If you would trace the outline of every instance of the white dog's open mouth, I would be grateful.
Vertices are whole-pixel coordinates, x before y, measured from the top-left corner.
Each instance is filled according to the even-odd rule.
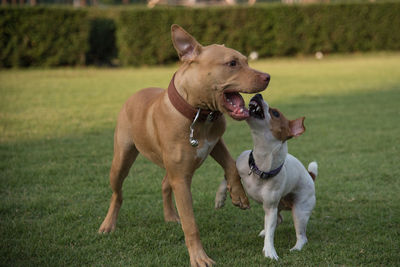
[[[265,117],[263,106],[263,99],[261,94],[257,94],[250,100],[249,107],[249,112],[250,116],[259,119],[264,119]]]
[[[238,120],[242,120],[246,119],[250,116],[249,114],[249,110],[245,107],[245,103],[240,93],[236,92],[224,92],[223,97],[223,104],[224,108],[228,111],[228,113],[233,119]]]

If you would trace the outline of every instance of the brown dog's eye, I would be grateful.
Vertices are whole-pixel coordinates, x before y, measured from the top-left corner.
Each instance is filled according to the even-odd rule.
[[[235,67],[237,64],[236,60],[233,60],[231,61],[227,64],[231,67]]]

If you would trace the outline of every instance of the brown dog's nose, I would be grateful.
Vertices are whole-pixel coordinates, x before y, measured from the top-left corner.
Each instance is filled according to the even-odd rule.
[[[266,73],[261,73],[260,76],[262,82],[264,87],[264,89],[269,85],[270,79],[270,75]]]
[[[266,73],[264,73],[264,77],[263,77],[265,82],[269,82],[270,80],[270,75]]]
[[[270,80],[270,75],[266,73],[258,71],[256,71],[254,78],[254,89],[255,89],[254,93],[259,92],[266,89],[269,84]]]

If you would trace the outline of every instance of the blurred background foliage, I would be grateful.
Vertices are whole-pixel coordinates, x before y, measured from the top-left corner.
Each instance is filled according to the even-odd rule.
[[[374,3],[363,1],[355,1],[351,3],[343,3],[333,1],[326,3],[298,4],[266,3],[227,5],[217,5],[207,8],[200,6],[189,7],[162,5],[149,9],[144,3],[110,7],[103,7],[98,2],[96,7],[84,7],[74,8],[64,5],[38,5],[34,7],[11,5],[0,6],[0,68],[40,66],[39,67],[86,65],[117,66],[133,66],[166,64],[177,61],[177,57],[170,40],[170,25],[176,23],[181,25],[203,45],[214,43],[224,44],[240,51],[247,56],[254,52],[260,58],[280,56],[311,55],[318,53],[348,53],[374,51],[393,51],[400,50],[400,2],[379,1]]]

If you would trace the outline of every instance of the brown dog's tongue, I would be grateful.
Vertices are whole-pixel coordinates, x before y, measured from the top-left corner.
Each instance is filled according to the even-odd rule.
[[[229,94],[229,100],[234,106],[239,107],[244,107],[244,101],[242,97],[239,93],[231,93],[233,94]]]
[[[242,116],[246,118],[249,116],[249,112],[248,109],[247,109],[244,107],[237,107],[233,112],[235,115]]]
[[[231,100],[235,107],[234,108],[233,113],[238,116],[245,118],[249,116],[249,112],[247,108],[245,107],[245,103],[242,97],[239,93],[232,95],[232,99]]]
[[[249,112],[247,108],[245,107],[245,103],[240,93],[236,92],[233,92],[229,93],[225,93],[225,107],[227,108],[228,112],[229,115],[236,120],[243,120],[248,118],[249,116]]]

